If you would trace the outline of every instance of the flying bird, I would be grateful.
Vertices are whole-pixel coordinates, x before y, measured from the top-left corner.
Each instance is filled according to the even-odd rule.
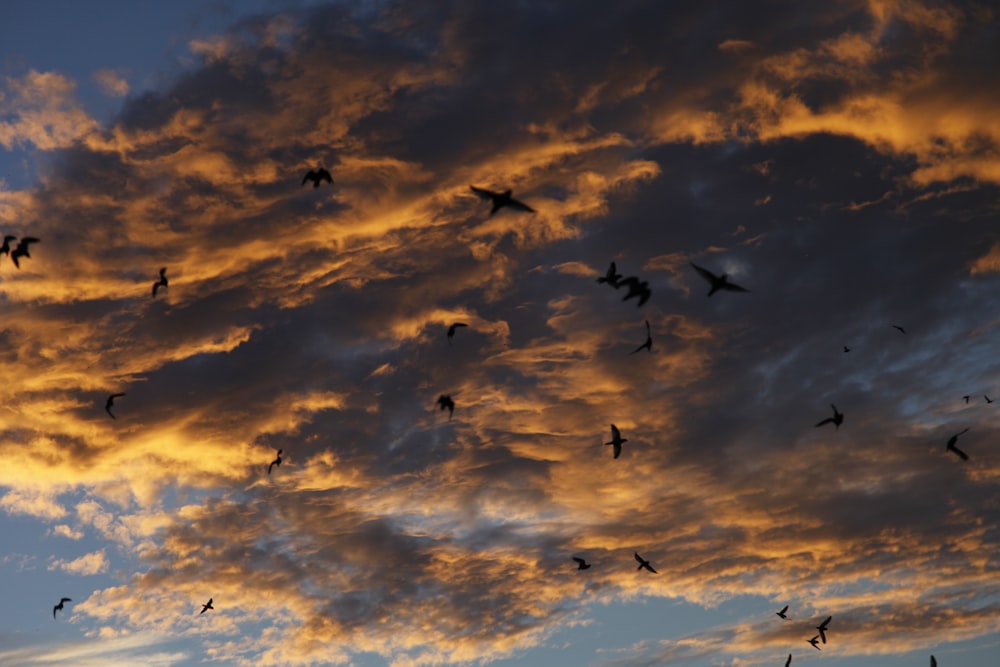
[[[318,188],[322,181],[327,181],[332,185],[334,182],[331,173],[323,167],[316,170],[310,169],[305,175],[302,181],[303,186],[309,181],[313,181],[313,187]]]
[[[36,243],[40,242],[40,239],[32,237],[22,237],[18,244],[10,253],[10,257],[17,268],[20,268],[18,257],[25,257],[30,258],[29,247],[31,243]]]
[[[501,193],[496,192],[470,185],[471,191],[482,199],[487,199],[492,201],[492,207],[490,212],[490,216],[494,215],[499,209],[508,206],[514,209],[526,212],[534,212],[536,211],[519,200],[512,198],[512,190],[507,190]]]
[[[621,438],[620,430],[613,424],[611,425],[612,440],[604,444],[607,445],[613,445],[613,458],[616,459],[620,456],[622,449],[622,444],[629,440]]]
[[[616,265],[614,261],[612,261],[605,275],[596,279],[598,283],[607,283],[611,286],[617,288],[619,287],[619,282],[623,276],[616,271]]]
[[[961,460],[968,460],[968,455],[963,451],[956,447],[957,438],[969,430],[969,428],[967,428],[962,431],[954,435],[947,441],[946,450],[955,453]]]
[[[268,470],[268,474],[271,474],[272,467],[281,465],[282,461],[281,455],[284,450],[280,449],[277,452],[276,459],[269,464]]]
[[[442,394],[438,398],[436,402],[440,407],[440,411],[441,410],[449,409],[449,420],[451,419],[455,406],[454,402],[450,396]]]
[[[845,353],[849,353],[851,350],[848,346],[844,345],[843,348],[843,352]]]
[[[989,404],[995,402],[987,396],[989,395],[984,395],[984,397],[985,401]]]
[[[711,286],[707,296],[711,297],[715,293],[720,290],[738,292],[749,292],[749,290],[733,283],[729,282],[727,274],[716,275],[710,271],[693,263],[689,264],[706,280],[710,283]]]
[[[962,397],[964,400],[966,404],[968,404],[970,400],[970,395],[966,395]]]
[[[12,235],[4,235],[3,242],[0,246],[0,254],[8,255],[9,257],[10,251],[10,242],[16,240],[17,237]]]
[[[622,301],[626,301],[634,297],[639,297],[638,306],[642,307],[651,296],[651,290],[647,281],[640,281],[638,277],[632,276],[620,281],[617,286],[628,285],[629,289]]]
[[[653,574],[657,574],[657,571],[651,566],[650,561],[643,559],[636,551],[634,555],[635,560],[639,563],[637,570],[645,569]]]
[[[166,276],[166,267],[162,267],[159,272],[159,280],[153,283],[152,288],[152,297],[156,298],[155,297],[160,286],[161,287],[168,288],[168,280]]]
[[[792,661],[792,654],[789,654],[784,667],[790,667],[790,665]]]
[[[812,646],[818,650],[821,650],[819,646],[818,645],[818,641],[821,635],[817,635],[812,638],[806,641],[812,645]]]
[[[652,341],[650,327],[648,320],[646,320],[645,323],[647,331],[647,337],[645,342],[629,354],[634,354],[639,352],[644,349],[651,352]]]
[[[905,329],[901,326],[897,325],[891,325],[893,329],[894,328],[897,329],[900,333],[905,335],[907,333]]]
[[[105,409],[112,419],[116,419],[115,415],[110,411],[114,404],[114,400],[119,397],[122,397],[126,395],[125,393],[114,393],[109,395],[106,401]]]
[[[468,324],[461,322],[455,322],[450,325],[447,331],[447,338],[450,343],[455,334],[458,327],[467,327]]]
[[[201,612],[199,612],[199,616],[209,610],[214,610],[213,603],[213,598],[210,598],[207,603],[203,604]]]
[[[591,564],[587,563],[583,558],[575,557],[571,558],[576,562],[578,566],[577,570],[585,570],[590,568]]]
[[[64,610],[64,603],[73,600],[67,597],[62,597],[58,604],[53,607],[53,618],[56,619],[56,612]]]
[[[838,431],[840,426],[844,420],[844,414],[838,411],[835,405],[831,404],[834,414],[833,416],[825,419],[815,424],[816,427],[820,427],[828,423],[833,423]]]
[[[821,639],[822,643],[826,644],[826,632],[828,624],[832,620],[832,616],[828,616],[820,625],[816,626],[817,630],[819,630],[819,635]]]
[[[787,620],[787,616],[786,613],[790,606],[786,605],[780,610],[780,611],[776,612],[776,615],[783,619]]]

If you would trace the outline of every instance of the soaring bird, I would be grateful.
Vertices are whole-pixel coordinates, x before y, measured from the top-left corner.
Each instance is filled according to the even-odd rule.
[[[436,402],[440,406],[440,410],[449,409],[449,420],[451,419],[455,406],[454,402],[450,395],[446,395],[442,394],[438,398]]]
[[[710,271],[693,263],[689,264],[706,280],[710,283],[711,286],[707,296],[711,297],[716,292],[720,290],[738,292],[749,292],[749,290],[733,283],[729,282],[727,274],[716,275]]]
[[[461,322],[455,322],[450,325],[447,331],[447,338],[450,344],[452,338],[455,336],[456,330],[459,327],[467,327],[468,324]]]
[[[40,242],[39,238],[29,237],[22,237],[17,245],[10,253],[10,258],[18,269],[19,267],[19,257],[25,257],[30,258],[29,248],[30,244]]]
[[[112,418],[112,419],[116,419],[115,415],[111,411],[111,409],[114,404],[114,400],[119,397],[122,397],[126,395],[125,393],[113,393],[107,397],[105,408],[107,412]]]
[[[56,619],[56,612],[64,610],[64,603],[73,600],[67,597],[62,597],[58,604],[53,607],[53,618]]]
[[[613,458],[616,459],[620,456],[622,449],[622,444],[629,440],[621,438],[620,430],[613,424],[611,425],[612,440],[604,444],[607,445],[613,445]]]
[[[647,337],[645,342],[629,354],[634,354],[639,352],[644,349],[651,352],[652,341],[650,327],[648,320],[646,320],[645,323],[647,331]]]
[[[583,558],[575,557],[571,558],[576,562],[578,566],[577,570],[585,570],[590,568],[591,564],[587,563]]]
[[[812,638],[806,641],[812,645],[812,646],[818,650],[821,650],[819,646],[818,645],[818,640],[820,639],[820,635],[817,635]]]
[[[270,474],[273,466],[280,466],[282,462],[281,454],[284,451],[280,448],[277,452],[276,459],[269,464],[268,470],[268,474]]]
[[[162,267],[159,272],[159,280],[152,284],[152,297],[156,298],[155,297],[160,286],[161,287],[168,288],[168,280],[166,276],[166,267]]]
[[[792,654],[789,654],[784,667],[790,667],[792,660]]]
[[[905,335],[907,333],[903,326],[896,325],[891,325],[893,329],[894,328],[897,329],[900,333]]]
[[[849,353],[851,350],[848,346],[844,345],[843,348],[843,352],[845,353]]]
[[[619,287],[619,282],[623,276],[616,271],[616,265],[614,261],[612,261],[605,275],[596,279],[598,283],[607,283],[611,286],[617,288]]]
[[[622,301],[626,301],[634,297],[639,297],[638,306],[642,307],[651,296],[651,290],[647,281],[640,281],[638,277],[633,276],[620,280],[617,286],[627,285],[629,289]]]
[[[786,605],[780,610],[780,611],[776,612],[776,615],[783,619],[787,620],[787,616],[786,613],[790,606]]]
[[[10,251],[10,242],[16,240],[17,237],[12,235],[5,235],[3,239],[2,245],[0,245],[0,254],[8,255],[9,257]]]
[[[966,404],[968,404],[970,400],[970,395],[965,395],[961,398],[963,398]]]
[[[832,620],[832,616],[828,616],[820,625],[816,626],[816,629],[819,630],[819,636],[821,639],[822,643],[826,644],[826,633],[827,627],[831,620]]]
[[[984,397],[985,401],[989,404],[995,402],[987,396],[989,395],[984,395]]]
[[[840,426],[844,420],[844,414],[838,411],[835,405],[831,404],[834,413],[832,417],[823,420],[814,425],[820,427],[828,423],[833,423],[838,431]]]
[[[958,438],[958,437],[967,432],[970,428],[967,428],[962,431],[954,435],[947,441],[946,450],[955,453],[961,460],[968,460],[967,454],[955,446]]]
[[[645,569],[653,574],[657,574],[657,571],[651,566],[650,561],[643,559],[636,551],[634,555],[635,560],[639,563],[637,570]]]
[[[526,212],[534,212],[536,211],[519,200],[512,198],[512,190],[507,190],[501,193],[496,192],[470,185],[471,191],[482,199],[487,199],[492,201],[492,207],[490,212],[490,216],[494,215],[499,209],[508,206],[514,209]]]
[[[214,610],[213,603],[213,598],[210,598],[207,603],[203,604],[201,612],[199,612],[199,616],[209,610]]]
[[[305,175],[302,182],[302,185],[309,181],[313,181],[314,188],[318,188],[322,181],[327,181],[332,185],[334,182],[331,173],[324,168],[320,167],[319,169],[315,170],[310,169]]]

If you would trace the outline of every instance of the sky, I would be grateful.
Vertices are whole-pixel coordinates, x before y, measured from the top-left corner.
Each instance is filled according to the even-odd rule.
[[[38,238],[18,264],[0,255],[0,457],[0,664],[6,666],[242,665],[705,667],[867,666],[995,667],[1000,650],[1000,415],[1000,197],[1000,19],[991,3],[888,0],[829,2],[282,2],[5,2],[0,29],[0,223],[3,235]],[[646,304],[599,280],[613,262],[620,275],[649,283]],[[511,192],[535,211],[492,210],[469,186]],[[693,263],[750,290],[713,293]],[[323,166],[335,182],[303,185],[305,172]],[[828,615],[827,644],[807,644]],[[628,440],[613,459],[611,424]],[[438,408],[438,396],[453,397],[454,415]],[[161,266],[170,283],[152,295]],[[657,571],[637,570],[636,553]]]

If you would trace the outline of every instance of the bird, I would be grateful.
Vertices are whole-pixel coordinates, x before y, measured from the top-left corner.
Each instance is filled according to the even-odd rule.
[[[988,395],[984,395],[984,398],[987,403],[990,404],[994,402]]]
[[[302,181],[303,187],[307,181],[313,181],[313,187],[318,188],[323,180],[327,181],[332,185],[334,182],[329,171],[321,167],[316,170],[310,169],[305,175]]]
[[[623,278],[622,274],[618,274],[616,270],[616,263],[612,261],[605,275],[596,279],[598,283],[607,283],[611,286],[617,288],[619,287],[619,281]]]
[[[281,455],[283,451],[281,448],[277,452],[276,459],[269,464],[268,469],[268,474],[270,474],[272,467],[276,465],[280,467],[282,460]]]
[[[851,350],[852,349],[845,345],[843,347],[843,352],[845,353],[849,353]]]
[[[116,419],[115,415],[111,411],[111,409],[114,404],[114,400],[119,397],[122,397],[126,395],[125,393],[114,393],[109,395],[106,401],[105,409],[112,419]]]
[[[956,447],[957,438],[969,430],[969,428],[967,428],[962,431],[954,435],[947,441],[946,450],[955,453],[961,460],[968,460],[968,455],[963,451]]]
[[[792,661],[792,654],[789,654],[784,667],[790,667],[790,665]]]
[[[787,620],[787,616],[786,613],[790,606],[786,605],[780,610],[780,611],[776,612],[776,615],[783,619]]]
[[[64,609],[64,603],[73,600],[67,597],[62,597],[57,605],[53,606],[53,618],[56,619],[56,613]]]
[[[607,445],[613,445],[613,458],[616,459],[620,456],[622,449],[622,444],[629,440],[621,438],[620,430],[613,424],[611,425],[612,440],[604,444]]]
[[[0,246],[0,254],[4,254],[9,256],[10,252],[10,242],[17,239],[17,237],[12,235],[4,235],[3,242]]]
[[[936,659],[932,654],[930,657],[930,667],[937,667],[937,663]]]
[[[821,639],[822,643],[826,644],[826,630],[829,623],[832,619],[832,616],[828,616],[821,624],[815,627],[819,630],[819,635]]]
[[[199,616],[209,610],[214,610],[213,603],[213,598],[210,598],[208,602],[203,604],[201,612],[199,612]]]
[[[20,268],[18,258],[21,257],[25,257],[30,258],[29,248],[30,244],[40,242],[40,239],[32,237],[22,237],[17,245],[10,253],[10,257],[17,268]]]
[[[437,398],[437,403],[442,411],[448,408],[449,412],[449,420],[451,419],[455,406],[454,402],[450,396],[442,394]]]
[[[691,265],[705,280],[709,281],[711,286],[707,296],[710,297],[715,293],[720,290],[738,292],[749,292],[749,290],[733,283],[729,282],[727,274],[722,274],[718,276],[706,269],[697,265],[692,262]]]
[[[157,293],[159,287],[168,287],[168,280],[165,274],[167,269],[164,267],[160,269],[159,274],[160,275],[159,280],[153,283],[152,288],[152,297],[156,298],[155,297]]]
[[[629,354],[634,354],[644,349],[651,352],[652,341],[650,327],[648,320],[646,320],[645,323],[647,331],[647,337],[645,342]]]
[[[467,327],[468,324],[461,322],[455,322],[450,325],[447,331],[447,338],[450,343],[455,334],[458,327]]]
[[[585,570],[590,568],[591,564],[587,563],[583,558],[575,557],[571,558],[576,562],[578,566],[577,570]]]
[[[817,635],[812,638],[806,641],[812,645],[812,646],[818,650],[821,650],[819,646],[818,645],[818,641],[821,635]]]
[[[965,395],[961,398],[963,398],[966,404],[968,404],[970,400],[970,395]]]
[[[536,211],[517,199],[512,198],[512,190],[507,190],[501,193],[496,192],[470,185],[471,191],[482,199],[488,199],[492,201],[492,207],[490,212],[490,216],[494,215],[499,209],[507,206],[521,211],[534,213]]]
[[[828,423],[833,423],[838,431],[840,426],[844,420],[844,414],[838,411],[835,405],[831,404],[834,414],[834,415],[819,422],[814,426],[820,427]]]
[[[907,333],[905,329],[901,326],[897,325],[891,325],[893,329],[894,328],[897,329],[900,333],[905,335]]]
[[[639,563],[637,570],[645,569],[653,574],[657,574],[657,571],[651,566],[650,561],[643,559],[636,551],[634,555],[635,560]]]
[[[639,297],[638,306],[644,305],[651,295],[651,290],[647,281],[640,281],[638,277],[632,276],[620,281],[617,286],[628,285],[629,291],[621,301],[626,301],[634,297]]]

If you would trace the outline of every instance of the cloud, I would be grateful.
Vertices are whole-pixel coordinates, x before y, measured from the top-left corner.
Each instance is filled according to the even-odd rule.
[[[102,574],[108,570],[109,564],[104,551],[101,551],[89,553],[69,561],[62,559],[57,559],[50,563],[48,570],[61,570],[68,573],[78,575],[91,575]]]
[[[102,69],[97,71],[93,74],[93,78],[105,94],[116,97],[125,97],[129,92],[130,88],[127,79],[119,72],[113,69]]]
[[[73,97],[75,83],[65,76],[56,73],[31,70],[21,78],[7,77],[0,88],[0,111],[4,119],[0,124],[0,144],[9,150],[15,147],[34,146],[42,150],[52,150],[68,146],[78,139],[97,129],[97,122],[87,115]]]

